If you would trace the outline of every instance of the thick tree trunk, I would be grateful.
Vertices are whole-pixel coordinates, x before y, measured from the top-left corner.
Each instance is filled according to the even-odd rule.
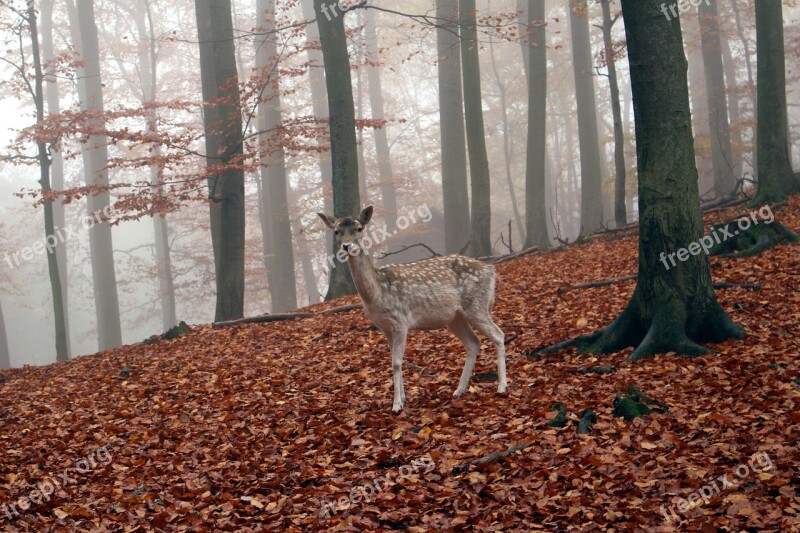
[[[386,221],[389,233],[393,232],[396,228],[396,222],[398,215],[398,205],[391,159],[390,148],[386,126],[374,130],[380,185]],[[365,35],[368,58],[370,64],[367,68],[371,113],[373,120],[385,120],[383,91],[379,64],[380,58],[376,25],[376,16],[373,9],[367,9],[364,14],[365,18]]]
[[[60,98],[57,78],[54,74],[53,61],[55,57],[53,42],[54,35],[53,28],[53,0],[42,0],[40,4],[41,18],[41,58],[44,67],[47,110],[48,116],[55,116],[60,114]],[[68,286],[67,239],[65,235],[63,239],[58,239],[55,249],[62,291],[62,301],[66,334],[67,358],[71,353],[71,347],[69,321]],[[50,150],[50,177],[53,190],[60,191],[64,189],[64,160],[62,152],[51,145]],[[52,205],[55,230],[65,228],[65,209],[62,201],[55,201]]]
[[[593,68],[587,2],[586,0],[570,0],[570,26],[572,34],[573,56],[573,65],[577,100],[581,170],[581,236],[588,237],[603,227],[603,221],[601,158],[599,143],[596,104],[594,91]]]
[[[545,0],[528,0],[528,32],[530,36],[531,46],[528,54],[530,62],[529,68],[530,76],[528,87],[528,122],[525,205],[526,217],[526,236],[525,247],[549,247],[550,241],[547,228],[546,179],[547,68],[546,47]]]
[[[5,321],[2,308],[2,304],[0,301],[0,370],[3,370],[11,368],[10,357]]]
[[[742,338],[744,331],[734,324],[718,303],[712,286],[709,262],[706,254],[680,254],[674,263],[675,252],[700,240],[703,232],[693,145],[685,60],[679,19],[656,16],[662,0],[622,0],[622,6],[626,29],[634,101],[639,179],[639,271],[636,289],[628,305],[611,325],[597,333],[569,342],[585,352],[611,353],[629,346],[636,346],[632,360],[669,352],[693,356],[710,352],[698,343],[721,342],[731,337]]]
[[[445,230],[445,252],[449,254],[460,252],[469,241],[470,215],[467,172],[467,159],[465,134],[460,46],[457,23],[459,16],[458,0],[436,0],[436,15],[441,25],[436,31],[437,39],[440,123],[440,141],[442,156],[442,180]]]
[[[139,38],[139,58],[138,58],[142,100],[143,105],[156,103],[158,72],[157,44],[150,5],[150,0],[140,0],[134,8],[134,16]],[[169,227],[165,214],[155,214],[153,218],[156,272],[159,286],[159,296],[162,319],[162,328],[165,332],[178,325],[176,310],[175,294],[169,242]],[[164,195],[163,177],[163,165],[160,161],[162,149],[158,143],[151,147],[155,162],[150,165],[150,182],[157,197]],[[146,124],[149,132],[156,134],[158,130],[157,118],[154,110],[146,115]]]
[[[601,0],[603,19],[603,40],[609,80],[614,129],[615,179],[614,203],[615,227],[624,227],[627,223],[626,194],[626,166],[624,152],[624,138],[620,97],[612,36],[612,29],[616,19],[612,20],[611,15],[610,0]]]
[[[288,187],[285,156],[283,145],[285,133],[282,129],[282,115],[277,41],[274,33],[275,27],[275,4],[267,0],[257,0],[257,10],[265,36],[255,38],[257,75],[261,77],[261,83],[266,84],[259,104],[258,117],[260,136],[260,155],[262,190],[267,203],[264,207],[269,237],[264,240],[270,244],[268,258],[268,274],[272,299],[272,313],[283,312],[297,308],[295,266],[288,197]]]
[[[74,15],[77,20],[73,31],[78,40],[73,44],[79,52],[82,64],[79,68],[79,93],[82,111],[92,114],[87,123],[92,132],[82,150],[85,176],[87,186],[100,189],[99,193],[92,193],[86,198],[90,219],[102,219],[102,212],[110,210],[110,194],[106,188],[109,184],[107,136],[100,134],[105,128],[102,79],[100,64],[98,39],[93,1],[78,1],[74,9]],[[107,221],[92,224],[89,231],[91,259],[99,350],[106,350],[120,346],[122,342],[120,318],[111,226]]]
[[[757,106],[758,110],[757,129],[758,157],[758,193],[753,202],[754,205],[782,201],[787,194],[800,190],[800,186],[792,170],[788,136],[788,125],[782,7],[780,0],[759,0],[755,5],[757,41]]]
[[[343,13],[339,10],[338,2],[331,0],[314,0],[314,4],[324,62],[330,114],[330,131],[333,173],[333,205],[335,217],[354,216],[360,211],[360,202],[358,172],[358,161],[352,81]],[[333,260],[326,263],[331,264],[330,279],[326,300],[356,293],[347,262]],[[331,250],[334,255],[339,251],[334,248]]]
[[[479,55],[476,20],[476,0],[459,0],[459,11],[465,119],[471,179],[471,216],[470,251],[475,257],[492,255],[491,233],[490,175],[483,115]]]
[[[195,0],[200,56],[200,66],[204,107],[204,121],[209,193],[212,203],[210,210],[212,241],[215,260],[216,286],[216,301],[215,322],[243,317],[244,293],[244,252],[245,230],[244,173],[236,164],[243,154],[241,105],[239,94],[230,0]]]
[[[708,106],[708,117],[713,167],[715,196],[727,196],[734,193],[737,185],[737,178],[734,174],[733,150],[732,150],[725,82],[723,68],[721,39],[716,0],[708,0],[699,3],[698,11]]]

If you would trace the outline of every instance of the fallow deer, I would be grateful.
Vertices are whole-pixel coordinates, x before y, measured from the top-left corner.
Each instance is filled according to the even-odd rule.
[[[463,343],[468,354],[454,397],[460,397],[466,392],[481,344],[472,327],[485,336],[494,344],[497,354],[498,393],[505,393],[507,388],[504,340],[504,334],[489,314],[494,304],[496,279],[494,267],[477,260],[459,255],[436,257],[407,264],[375,268],[370,257],[361,244],[364,229],[371,219],[373,211],[371,206],[363,210],[357,218],[347,217],[338,219],[321,213],[317,213],[328,227],[334,231],[337,248],[347,253],[347,259],[355,286],[361,298],[365,314],[386,336],[391,349],[394,384],[393,412],[397,412],[403,409],[405,401],[402,366],[408,330],[428,330],[448,327]]]

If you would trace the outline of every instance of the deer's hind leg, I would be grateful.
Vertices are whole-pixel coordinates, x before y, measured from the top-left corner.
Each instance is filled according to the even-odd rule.
[[[467,355],[466,361],[459,381],[459,385],[454,394],[455,398],[463,395],[467,388],[471,377],[480,347],[480,340],[471,328],[468,319],[459,311],[454,319],[447,327],[461,340],[465,347]]]
[[[489,339],[493,344],[497,352],[498,393],[505,393],[507,389],[504,333],[492,319],[488,310],[467,310],[467,317],[471,325],[480,333]]]

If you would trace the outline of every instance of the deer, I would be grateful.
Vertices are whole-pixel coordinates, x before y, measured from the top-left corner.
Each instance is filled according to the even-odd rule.
[[[496,276],[494,267],[475,259],[460,255],[439,256],[401,265],[392,265],[376,268],[361,242],[367,225],[372,217],[374,207],[368,206],[356,217],[349,216],[337,218],[321,213],[316,213],[333,232],[337,250],[345,251],[353,282],[362,301],[364,313],[385,336],[391,350],[393,379],[393,412],[398,413],[403,409],[406,400],[403,377],[403,361],[408,333],[412,330],[429,330],[447,328],[464,344],[467,356],[454,397],[461,397],[467,389],[481,345],[480,341],[473,328],[490,340],[497,351],[498,394],[504,394],[507,390],[504,333],[490,316],[495,300]]]

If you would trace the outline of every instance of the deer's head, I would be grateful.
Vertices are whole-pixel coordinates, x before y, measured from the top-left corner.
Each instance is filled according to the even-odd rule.
[[[365,228],[371,219],[374,207],[370,206],[361,211],[358,217],[344,217],[338,219],[322,213],[318,213],[319,216],[330,229],[334,231],[335,244],[337,248],[354,255],[358,253],[362,250],[360,242],[365,233]]]

